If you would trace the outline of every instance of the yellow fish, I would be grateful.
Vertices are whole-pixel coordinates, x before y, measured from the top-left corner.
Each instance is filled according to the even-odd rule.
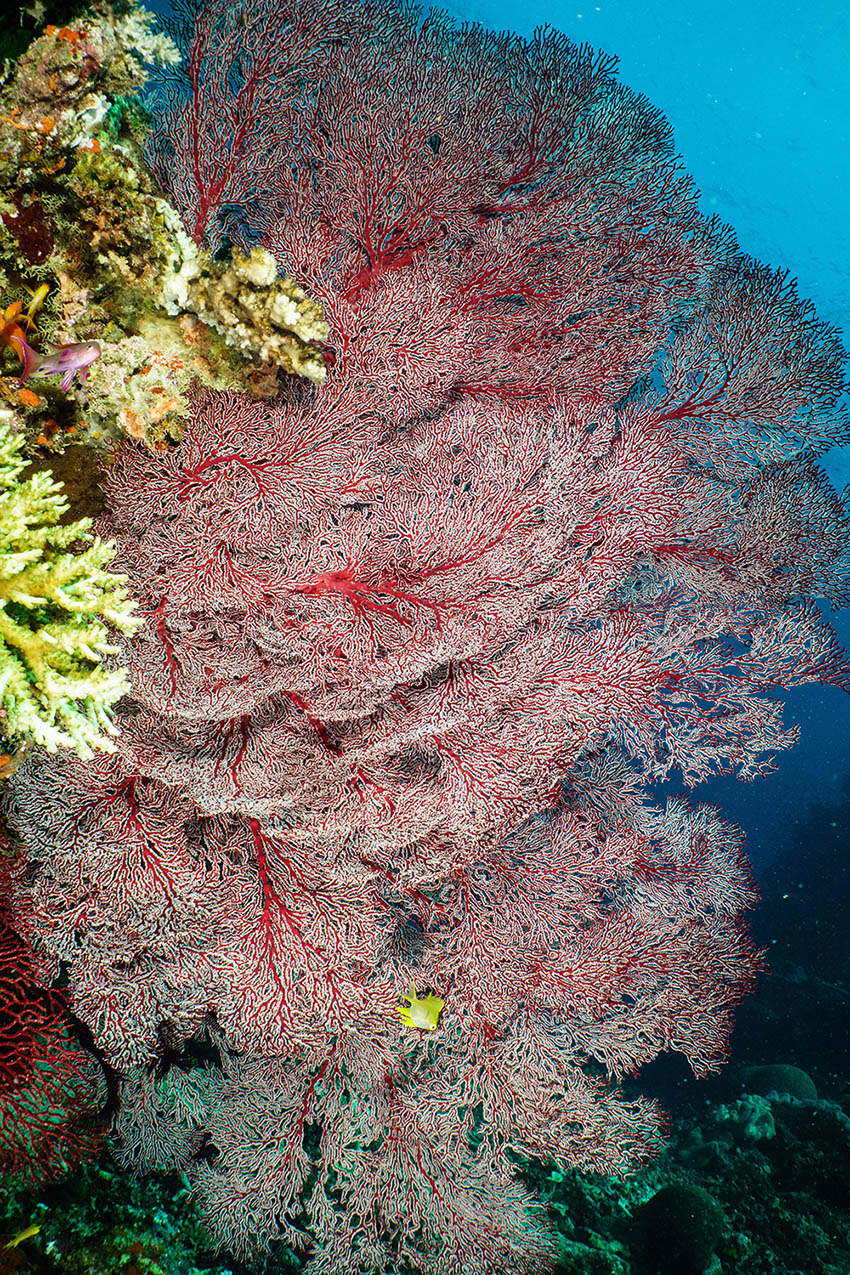
[[[48,284],[43,284],[34,290],[29,290],[31,299],[22,317],[22,322],[27,325],[27,331],[29,332],[33,326],[35,313],[41,308],[50,290]]]
[[[39,1233],[41,1228],[40,1224],[32,1224],[14,1236],[14,1238],[5,1244],[4,1248],[15,1248],[24,1240],[29,1238]]]
[[[410,1002],[410,1007],[399,1005],[395,1007],[402,1020],[406,1025],[424,1030],[433,1030],[438,1026],[439,1015],[445,1004],[443,999],[429,994],[421,999],[417,998],[415,987],[412,983],[410,991],[404,998]]]

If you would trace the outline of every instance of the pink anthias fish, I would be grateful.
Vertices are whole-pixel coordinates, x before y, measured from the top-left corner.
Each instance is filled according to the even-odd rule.
[[[23,364],[23,370],[19,380],[20,385],[33,374],[47,375],[54,374],[62,374],[61,389],[68,390],[76,373],[79,373],[81,383],[89,376],[89,366],[101,356],[101,346],[94,341],[71,344],[61,346],[49,345],[49,353],[40,354],[18,335],[11,338],[19,348]]]

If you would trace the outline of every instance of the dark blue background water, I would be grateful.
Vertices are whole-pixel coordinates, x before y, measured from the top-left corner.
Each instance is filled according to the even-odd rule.
[[[734,225],[743,250],[796,276],[801,293],[814,301],[821,318],[843,329],[845,344],[850,341],[850,6],[837,0],[809,0],[805,3],[759,0],[612,0],[564,5],[540,0],[511,4],[501,0],[454,0],[441,6],[463,19],[530,36],[536,26],[546,23],[619,57],[621,79],[664,111],[674,128],[676,146],[701,190],[703,209]],[[749,853],[757,869],[788,847],[796,826],[811,804],[841,799],[844,778],[850,771],[850,696],[834,688],[804,687],[790,693],[787,718],[801,722],[802,740],[794,751],[780,754],[778,773],[746,785],[729,779],[700,787],[698,797],[716,802],[747,830]],[[825,457],[825,466],[837,487],[850,483],[850,449]],[[850,646],[850,611],[832,617],[845,646]]]

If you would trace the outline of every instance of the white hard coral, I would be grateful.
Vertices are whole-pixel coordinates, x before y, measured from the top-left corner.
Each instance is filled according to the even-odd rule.
[[[290,275],[279,277],[276,259],[264,248],[255,247],[247,256],[236,249],[230,262],[221,266],[208,261],[187,284],[186,308],[191,309],[245,357],[265,365],[271,364],[320,384],[327,375],[319,346],[327,340],[328,329],[319,303],[311,299]]]

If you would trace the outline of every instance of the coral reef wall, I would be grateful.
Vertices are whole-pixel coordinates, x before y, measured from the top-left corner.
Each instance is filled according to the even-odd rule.
[[[44,978],[64,968],[72,1007],[125,1078],[119,1133],[127,1165],[185,1170],[219,1242],[244,1257],[278,1239],[310,1257],[310,1273],[546,1271],[556,1253],[551,1227],[511,1169],[522,1155],[609,1172],[641,1161],[659,1145],[660,1113],[618,1094],[614,1082],[666,1048],[682,1051],[700,1073],[722,1061],[732,1009],[759,965],[740,918],[754,897],[738,832],[709,807],[647,798],[653,780],[764,772],[796,735],[782,720],[781,689],[812,679],[847,684],[848,667],[815,600],[847,601],[848,510],[816,465],[816,455],[843,437],[841,347],[785,278],[740,255],[730,230],[701,218],[660,114],[617,82],[612,61],[549,31],[530,44],[387,4],[230,5],[210,0],[181,11],[181,66],[165,72],[150,160],[196,242],[215,252],[262,246],[324,313],[322,385],[289,379],[272,402],[211,391],[196,395],[180,446],[155,453],[128,441],[109,476],[103,532],[115,537],[144,625],[121,649],[132,681],[115,753],[89,763],[34,754],[10,779],[9,821],[30,855],[11,886],[18,923]]]

